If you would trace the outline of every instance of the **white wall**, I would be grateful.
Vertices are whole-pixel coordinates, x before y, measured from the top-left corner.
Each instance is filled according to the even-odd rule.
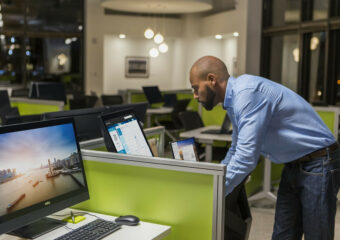
[[[205,55],[211,55],[221,58],[226,64],[230,72],[234,75],[239,75],[245,73],[247,69],[258,69],[259,61],[247,61],[247,40],[247,33],[253,30],[247,28],[247,24],[256,12],[252,11],[248,14],[247,7],[250,1],[263,1],[261,0],[239,0],[236,9],[206,17],[202,17],[198,14],[187,15],[180,19],[159,19],[158,28],[165,29],[166,40],[169,45],[169,52],[150,61],[150,77],[146,79],[135,79],[125,78],[124,73],[125,68],[124,61],[126,56],[147,56],[149,50],[153,44],[143,38],[143,33],[146,28],[155,26],[155,21],[149,17],[121,16],[104,15],[104,11],[100,6],[100,0],[87,0],[86,35],[86,91],[94,90],[98,93],[114,93],[119,89],[124,89],[128,88],[139,89],[144,85],[159,85],[160,89],[178,89],[190,87],[188,79],[191,65],[199,58]],[[216,34],[226,35],[227,39],[217,40],[212,37]],[[236,31],[240,33],[239,39],[232,38],[230,34]],[[123,40],[117,38],[119,33],[125,33],[128,37]],[[259,46],[253,45],[251,49],[255,48],[259,52]],[[237,57],[237,67],[232,61]],[[253,59],[260,58],[255,53]],[[257,37],[260,43],[260,32]],[[256,42],[256,39],[251,39],[250,42]],[[256,22],[251,24],[255,26]]]

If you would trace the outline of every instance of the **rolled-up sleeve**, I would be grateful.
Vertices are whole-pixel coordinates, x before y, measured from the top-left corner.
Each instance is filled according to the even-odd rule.
[[[270,120],[271,121],[273,110],[273,102],[265,97],[264,94],[253,89],[245,89],[235,96],[235,105],[233,105],[234,115],[233,120],[237,125],[237,131],[233,132],[233,141],[232,146],[227,155],[224,161],[227,165],[226,182],[225,184],[226,188],[226,194],[228,194],[249,175],[256,166],[258,162],[261,147],[267,131]]]

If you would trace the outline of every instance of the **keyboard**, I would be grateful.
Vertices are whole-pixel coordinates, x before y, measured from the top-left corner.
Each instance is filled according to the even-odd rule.
[[[121,226],[111,221],[107,221],[102,219],[96,219],[96,220],[86,224],[63,235],[55,239],[56,240],[80,239],[85,240],[96,240],[101,239],[105,237],[115,231],[121,228]]]

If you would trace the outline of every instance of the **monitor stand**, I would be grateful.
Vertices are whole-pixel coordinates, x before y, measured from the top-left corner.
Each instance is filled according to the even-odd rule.
[[[49,218],[47,218],[46,217],[27,225],[8,233],[8,234],[13,235],[24,238],[33,239],[58,228],[66,225],[67,223],[63,221]]]

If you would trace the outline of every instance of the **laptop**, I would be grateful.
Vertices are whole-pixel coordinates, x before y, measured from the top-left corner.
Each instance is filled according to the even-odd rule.
[[[133,110],[134,109],[126,109],[126,110],[100,115],[101,123],[101,127],[104,138],[104,140],[107,150],[113,152],[127,154],[147,156],[154,156],[145,135],[143,130]]]
[[[232,130],[230,130],[231,122],[228,116],[228,114],[226,114],[223,122],[220,129],[213,129],[207,130],[200,132],[203,134],[231,134],[232,132]]]
[[[197,153],[196,146],[194,138],[187,138],[187,139],[171,142],[170,144],[173,156],[174,159],[192,161],[199,161],[198,155]]]

